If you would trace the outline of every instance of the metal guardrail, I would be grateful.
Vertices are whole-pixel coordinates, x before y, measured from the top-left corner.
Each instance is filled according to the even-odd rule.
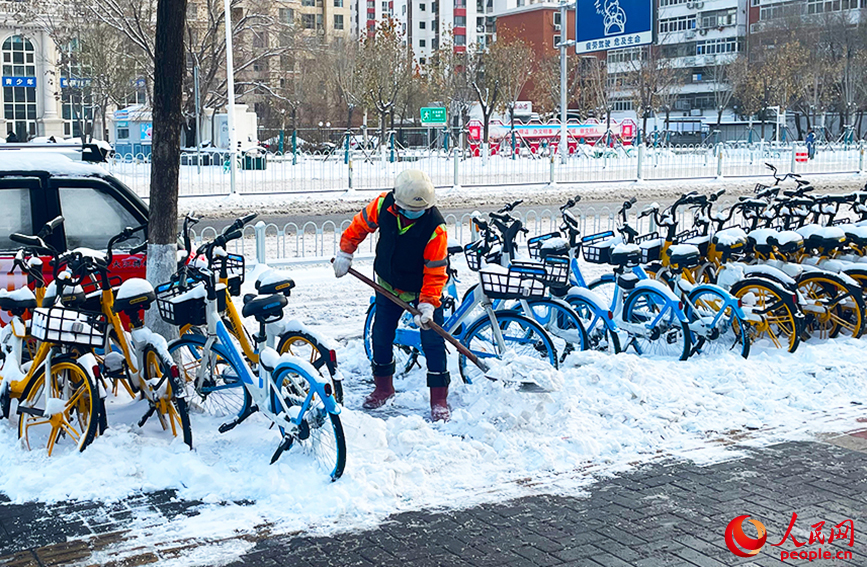
[[[564,162],[544,148],[533,154],[527,147],[522,155],[499,155],[475,158],[460,150],[404,150],[398,153],[383,152],[374,155],[353,150],[322,155],[252,153],[238,157],[242,165],[237,174],[236,190],[240,195],[340,193],[352,190],[371,191],[390,188],[397,173],[405,169],[414,168],[426,171],[437,187],[461,187],[627,181],[767,176],[766,163],[771,163],[781,171],[805,174],[865,172],[865,145],[864,141],[853,144],[818,144],[814,159],[806,158],[806,146],[801,143],[782,145],[767,143],[749,145],[719,144],[715,146],[639,147],[606,148],[582,146]],[[199,166],[186,161],[180,168],[180,196],[230,195],[230,177],[226,164],[214,159],[214,165]],[[147,155],[116,155],[108,164],[109,170],[142,197],[148,197],[150,181],[150,163]]]
[[[327,262],[336,254],[342,232],[351,223],[351,217],[339,222],[327,221],[321,223],[307,222],[300,225],[290,222],[281,226],[260,221],[254,226],[245,226],[243,238],[232,242],[229,246],[231,252],[245,255],[249,260],[276,266],[285,266]],[[582,234],[587,235],[615,229],[617,225],[616,210],[605,206],[597,208],[590,206],[571,209],[578,219]],[[515,213],[532,235],[548,233],[557,230],[561,222],[560,211],[554,207],[538,210],[532,209]],[[450,241],[465,245],[478,238],[469,212],[459,216],[452,214],[444,215]],[[650,232],[657,229],[649,217],[637,218],[642,206],[636,205],[629,216],[630,224],[641,233]],[[196,244],[212,239],[219,233],[214,227],[203,227],[193,234]],[[374,255],[377,233],[362,244],[357,253],[360,258]],[[692,227],[692,216],[688,211],[682,210],[678,212],[679,227],[684,229]],[[717,206],[726,208],[730,202],[722,202]],[[742,219],[736,218],[730,222],[737,224]]]

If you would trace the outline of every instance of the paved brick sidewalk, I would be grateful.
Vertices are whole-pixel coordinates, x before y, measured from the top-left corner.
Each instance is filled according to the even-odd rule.
[[[769,544],[781,540],[794,511],[799,515],[793,534],[800,541],[807,540],[811,525],[824,520],[826,538],[832,525],[852,518],[856,532],[854,548],[835,543],[822,549],[853,551],[852,560],[817,560],[816,565],[867,565],[867,537],[862,532],[867,526],[867,453],[829,444],[813,442],[791,442],[754,451],[746,458],[705,467],[686,462],[655,464],[590,486],[587,498],[538,496],[458,511],[405,513],[393,516],[378,529],[329,537],[241,536],[259,543],[231,566],[359,567],[410,565],[421,567],[579,566],[600,567],[763,565],[806,564],[806,560],[781,563],[779,551],[794,549],[791,539],[781,548],[766,545],[755,558],[738,558],[727,550],[722,537],[726,526],[733,517],[746,513],[765,523]],[[0,504],[0,565],[22,567],[79,564],[87,565],[91,552],[105,549],[125,538],[126,520],[144,511],[158,521],[181,514],[194,515],[200,503],[178,501],[170,490],[136,497],[110,507],[89,503],[74,503],[55,506]],[[143,549],[116,566],[159,564],[163,559],[183,557],[189,541],[175,548]],[[802,549],[818,550],[818,543]]]

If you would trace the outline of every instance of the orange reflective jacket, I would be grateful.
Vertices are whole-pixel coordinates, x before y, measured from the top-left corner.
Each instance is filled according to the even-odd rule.
[[[434,229],[433,233],[424,248],[423,257],[424,266],[421,291],[418,295],[419,301],[429,303],[435,306],[439,306],[443,288],[448,280],[447,269],[447,232],[445,224],[441,224]],[[397,214],[394,205],[382,212],[383,202],[389,193],[385,192],[374,199],[363,209],[355,215],[350,225],[344,232],[341,238],[340,246],[341,250],[347,253],[354,253],[361,242],[369,235],[378,230],[380,214],[389,214],[399,218],[403,222],[411,222]],[[405,295],[405,290],[393,289],[397,295]]]

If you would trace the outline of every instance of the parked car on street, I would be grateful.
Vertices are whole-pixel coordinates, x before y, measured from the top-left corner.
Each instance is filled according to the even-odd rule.
[[[44,152],[0,151],[0,286],[11,290],[26,284],[24,274],[12,272],[13,257],[19,246],[8,237],[13,233],[34,234],[47,222],[61,214],[66,221],[51,235],[50,244],[62,251],[83,247],[99,250],[105,249],[108,240],[126,227],[135,227],[147,222],[148,208],[135,193],[101,167],[80,161],[74,161],[63,155]],[[132,277],[145,277],[145,254],[132,255],[122,252],[115,254],[110,270],[111,276],[123,280]],[[137,238],[123,244],[126,251],[142,243],[144,238],[140,232]],[[51,269],[46,257],[44,262],[46,277],[51,279]]]

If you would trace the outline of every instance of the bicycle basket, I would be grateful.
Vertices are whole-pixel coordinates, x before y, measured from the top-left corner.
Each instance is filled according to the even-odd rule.
[[[660,260],[661,256],[661,250],[663,242],[659,237],[657,232],[653,232],[635,237],[635,242],[640,246],[642,255],[641,263],[644,264]]]
[[[553,232],[547,234],[541,235],[528,239],[527,244],[529,254],[532,259],[540,259],[540,251],[544,244],[554,238],[559,238],[560,234],[557,232]]]
[[[529,273],[534,273],[529,270],[537,270],[542,267],[544,274],[540,274],[536,277],[545,284],[552,287],[562,287],[567,285],[569,280],[570,258],[563,256],[548,256],[541,262],[513,261],[510,267],[525,270]]]
[[[610,250],[614,235],[613,231],[607,231],[605,232],[586,236],[581,239],[584,257],[587,262],[598,264],[606,264],[610,263]]]
[[[179,282],[174,281],[159,285],[156,289],[156,301],[158,310],[161,317],[165,322],[179,327],[189,325],[197,326],[207,324],[206,313],[207,300],[204,283],[199,283],[191,286],[192,281],[188,279],[188,285],[182,287]],[[220,283],[217,287],[217,294],[218,310],[223,312],[226,308],[226,287]]]
[[[477,240],[465,246],[464,251],[467,263],[470,270],[478,272],[481,267],[484,242],[483,240]]]
[[[546,292],[545,286],[539,278],[545,276],[545,268],[538,264],[527,263],[529,266],[514,265],[507,270],[500,268],[485,269],[480,271],[481,284],[483,292],[491,299],[497,299],[512,300],[544,297]]]
[[[31,323],[31,333],[33,337],[41,341],[52,343],[93,347],[104,347],[107,325],[105,317],[102,313],[78,311],[57,307],[39,308],[34,310]]]

